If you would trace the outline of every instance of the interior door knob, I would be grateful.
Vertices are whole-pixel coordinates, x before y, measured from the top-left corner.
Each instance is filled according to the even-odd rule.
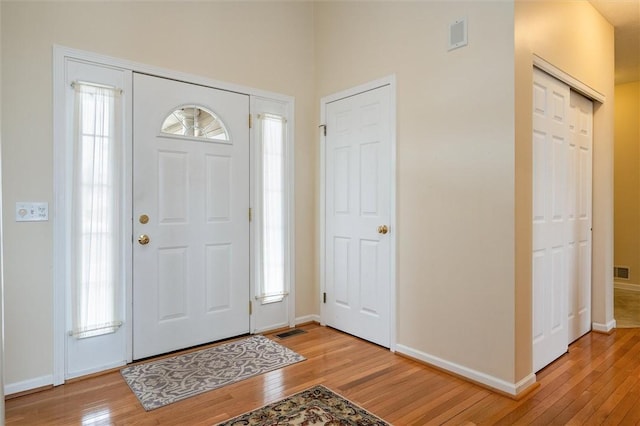
[[[382,226],[378,226],[377,230],[379,234],[383,234],[381,235],[387,234],[389,230],[387,226],[388,225],[380,225]]]
[[[138,241],[140,245],[144,245],[148,244],[150,240],[148,235],[144,234],[142,234],[138,237]]]

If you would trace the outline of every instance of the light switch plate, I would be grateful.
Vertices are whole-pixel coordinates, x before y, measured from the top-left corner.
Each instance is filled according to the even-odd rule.
[[[15,213],[17,222],[44,221],[48,221],[48,202],[16,202],[16,208]]]

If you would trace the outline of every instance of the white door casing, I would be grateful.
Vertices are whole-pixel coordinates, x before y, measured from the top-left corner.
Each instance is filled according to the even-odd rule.
[[[36,383],[32,381],[6,385],[11,393],[21,392],[39,386],[64,384],[65,378],[81,376],[117,367],[132,361],[133,330],[132,319],[132,210],[132,133],[133,119],[132,72],[138,72],[246,94],[252,98],[257,97],[267,102],[286,105],[290,133],[287,140],[291,147],[289,161],[289,192],[293,194],[294,98],[275,93],[140,63],[58,45],[53,45],[53,84],[54,124],[53,133],[54,155],[54,193],[52,209],[52,220],[54,240],[53,263],[53,375],[45,377]],[[72,195],[67,180],[67,174],[70,166],[68,141],[73,137],[70,122],[73,115],[73,107],[69,103],[74,96],[68,84],[74,79],[117,86],[123,88],[125,153],[122,162],[125,181],[125,193],[123,217],[127,227],[122,249],[125,265],[123,312],[127,313],[119,335],[114,334],[82,340],[84,348],[75,355],[69,353],[67,286],[69,282],[68,253],[69,244],[68,201]],[[271,312],[276,305],[268,305],[270,312],[268,319],[260,309],[254,309],[252,319],[258,327],[266,328],[272,326],[274,317],[283,318],[286,314]],[[98,69],[98,74],[75,76],[68,74],[68,62],[82,62]],[[121,85],[104,78],[103,69],[122,72],[126,76]],[[279,309],[288,309],[290,324],[294,324],[295,312],[295,303],[285,303]],[[295,278],[292,255],[291,259],[290,300],[294,300]],[[295,250],[293,234],[293,213],[289,229],[292,254]],[[290,199],[289,211],[293,212],[293,195]],[[103,340],[110,341],[103,345]],[[112,337],[118,340],[115,344]]]
[[[532,251],[533,325],[533,370],[538,371],[567,351],[568,345],[568,317],[567,313],[568,299],[568,261],[570,249],[567,233],[570,224],[567,191],[568,182],[567,173],[569,146],[569,101],[570,91],[569,86],[534,68],[533,99],[533,133],[532,137],[533,153],[533,243]]]
[[[393,165],[395,161],[392,143],[391,85],[386,85],[325,103],[326,134],[324,152],[325,164],[324,177],[324,290],[323,323],[386,347],[391,347],[393,289],[392,254],[393,250],[392,201]],[[386,233],[381,227],[387,227]]]
[[[133,358],[137,359],[249,332],[249,163],[249,96],[135,73],[134,82],[133,253]],[[177,108],[185,105],[200,105],[215,113],[229,131],[230,141],[205,141],[192,138],[160,134],[163,119]],[[141,246],[136,239],[143,234],[148,235],[149,243]],[[139,219],[144,214],[150,218],[144,225]]]
[[[255,285],[254,291],[256,295],[253,300],[251,332],[256,333],[287,327],[294,327],[296,322],[294,310],[295,304],[295,287],[293,283],[295,275],[294,262],[295,254],[293,250],[294,244],[294,198],[293,183],[295,179],[293,167],[294,148],[292,143],[293,125],[293,101],[279,101],[265,97],[251,96],[251,113],[253,118],[251,151],[253,183],[252,188],[254,192],[251,198],[256,201],[252,204],[252,231],[254,235],[252,239],[255,243],[252,253],[252,274]],[[261,114],[271,114],[285,118],[284,162],[283,169],[285,183],[291,185],[286,189],[284,205],[285,222],[283,227],[285,246],[285,256],[287,260],[284,272],[284,286],[286,294],[282,299],[265,302],[263,298],[257,296],[260,292],[258,275],[260,271],[262,244],[259,234],[262,225],[261,214],[260,192],[263,187],[262,175],[263,159],[261,154],[262,150]]]
[[[62,305],[65,309],[65,327],[63,331],[65,353],[64,360],[65,364],[63,377],[55,380],[55,384],[61,383],[65,379],[69,379],[124,365],[128,360],[128,343],[129,335],[126,327],[121,327],[111,333],[80,339],[65,332],[72,329],[71,311],[72,307],[71,294],[71,279],[64,279],[66,300]],[[123,102],[122,113],[120,117],[122,130],[122,145],[120,149],[123,154],[118,160],[119,170],[124,179],[123,186],[128,188],[131,184],[124,171],[131,165],[126,161],[129,157],[128,151],[131,146],[129,127],[126,118],[130,112],[131,104],[131,71],[67,58],[63,62],[65,72],[64,97],[66,105],[65,119],[69,144],[65,146],[65,152],[72,153],[75,102],[74,91],[71,84],[78,81],[90,81],[123,90]],[[121,252],[121,261],[124,266],[117,276],[121,285],[118,294],[124,295],[131,278],[129,273],[131,256],[130,245],[126,243],[131,233],[130,222],[130,202],[124,198],[122,205],[121,220],[123,224],[122,234],[120,240],[124,243]],[[65,224],[65,232],[57,232],[57,244],[63,241],[70,246],[70,232],[66,230],[71,228],[71,191],[68,196],[64,203],[59,203],[56,207],[64,206],[64,215],[58,209],[54,216],[58,224],[61,219]],[[58,245],[55,252],[65,254],[65,272],[70,275],[70,249],[61,250]],[[73,188],[70,182],[72,175],[66,171],[67,167],[61,168],[66,173],[61,188]],[[125,297],[123,296],[116,301],[121,305],[121,311],[125,313],[124,304]],[[72,155],[66,154],[68,169],[72,169]]]
[[[591,238],[592,216],[592,152],[593,102],[572,90],[570,96],[570,110],[569,131],[570,129],[568,180],[569,230],[568,235],[571,252],[569,266],[569,289],[568,322],[569,344],[591,330],[591,269],[592,247]]]

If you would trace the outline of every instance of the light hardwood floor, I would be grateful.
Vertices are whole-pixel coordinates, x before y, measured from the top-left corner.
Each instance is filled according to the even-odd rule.
[[[184,400],[150,412],[145,412],[118,372],[87,379],[6,401],[6,425],[29,425],[44,424],[67,425],[89,424],[93,425],[114,424],[210,425],[256,408],[317,384],[326,386],[395,425],[418,425],[437,424],[460,425],[483,424],[573,424],[577,425],[636,424],[640,421],[640,329],[620,329],[609,335],[590,333],[571,345],[568,353],[538,374],[539,387],[520,401],[516,401],[392,353],[385,349],[329,328],[311,324],[303,327],[308,333],[277,341],[305,356],[306,361]]]

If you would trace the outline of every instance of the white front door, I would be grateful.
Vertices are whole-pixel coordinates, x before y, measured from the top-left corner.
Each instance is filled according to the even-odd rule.
[[[569,233],[569,242],[571,249],[569,268],[569,301],[568,322],[569,344],[591,330],[591,264],[592,184],[592,129],[593,105],[591,101],[578,93],[571,91],[570,98],[570,116],[569,123],[570,137],[569,141],[568,194],[570,228]]]
[[[541,71],[534,68],[533,98],[533,234],[532,267],[533,307],[533,367],[536,372],[566,352],[568,347],[568,330],[567,320],[569,259],[571,255],[568,233],[570,226],[567,190],[568,183],[569,133],[569,104],[570,90],[568,86]]]
[[[325,292],[324,321],[328,325],[386,347],[390,347],[391,243],[390,233],[396,229],[390,229],[391,205],[391,169],[392,162],[390,112],[391,87],[387,85],[369,91],[326,103],[325,191]]]
[[[249,332],[249,130],[248,126],[249,96],[141,74],[134,74],[133,185],[133,358],[138,359]],[[202,136],[212,130],[212,140]]]

